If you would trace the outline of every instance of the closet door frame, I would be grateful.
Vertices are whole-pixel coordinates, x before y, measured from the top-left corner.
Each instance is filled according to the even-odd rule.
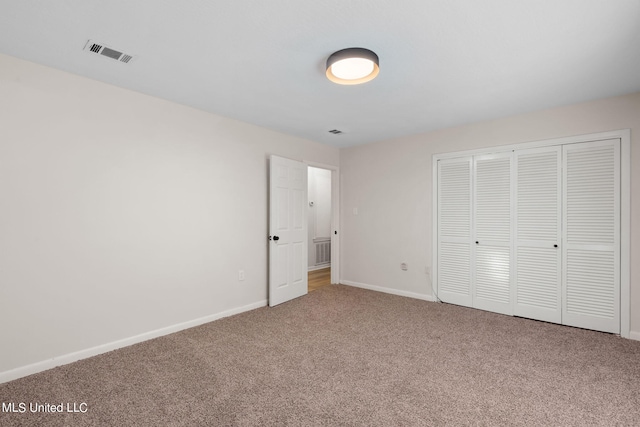
[[[630,212],[631,194],[630,190],[631,178],[631,129],[621,129],[612,131],[514,144],[469,150],[451,153],[436,154],[432,156],[432,265],[431,278],[432,292],[434,299],[438,301],[438,243],[439,239],[438,232],[438,160],[466,156],[481,155],[532,148],[603,140],[608,139],[620,139],[620,302],[620,335],[625,338],[630,338]],[[640,336],[634,336],[635,339],[640,339]]]

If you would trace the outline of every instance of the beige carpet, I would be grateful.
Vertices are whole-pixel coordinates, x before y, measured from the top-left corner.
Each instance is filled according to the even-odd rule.
[[[343,425],[366,426],[427,425],[522,425],[585,426],[640,425],[640,343],[606,334],[511,317],[444,304],[437,304],[342,286],[329,286],[278,307],[259,309],[0,385],[0,402],[27,403],[27,413],[0,413],[0,425],[50,426],[271,425]],[[28,403],[86,403],[86,413],[29,413]]]

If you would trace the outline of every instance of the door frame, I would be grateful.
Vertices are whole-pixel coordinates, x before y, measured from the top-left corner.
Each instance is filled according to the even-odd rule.
[[[340,172],[338,166],[330,165],[306,160],[301,161],[309,167],[319,168],[331,171],[331,228],[332,232],[331,237],[331,284],[336,284],[340,283],[340,237],[339,204],[340,198],[339,194],[340,184]]]
[[[607,139],[620,139],[620,180],[620,207],[621,211],[620,224],[620,335],[625,338],[630,338],[630,264],[631,184],[631,129],[622,129],[605,132],[588,134],[490,147],[448,153],[436,154],[432,155],[432,291],[434,299],[439,302],[437,285],[438,247],[438,160],[503,152],[507,151],[557,145],[596,141]]]

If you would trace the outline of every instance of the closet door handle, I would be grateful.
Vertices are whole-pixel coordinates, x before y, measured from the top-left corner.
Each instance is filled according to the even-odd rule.
[[[475,241],[476,244],[479,244],[479,241]]]
[[[554,248],[557,248],[559,246],[556,244],[554,244]]]

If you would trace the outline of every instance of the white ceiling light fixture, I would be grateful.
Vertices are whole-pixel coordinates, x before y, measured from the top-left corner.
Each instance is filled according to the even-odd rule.
[[[326,75],[329,80],[335,83],[345,85],[353,85],[365,83],[374,79],[379,74],[379,58],[373,51],[363,48],[348,48],[336,52],[328,57],[326,67]]]

